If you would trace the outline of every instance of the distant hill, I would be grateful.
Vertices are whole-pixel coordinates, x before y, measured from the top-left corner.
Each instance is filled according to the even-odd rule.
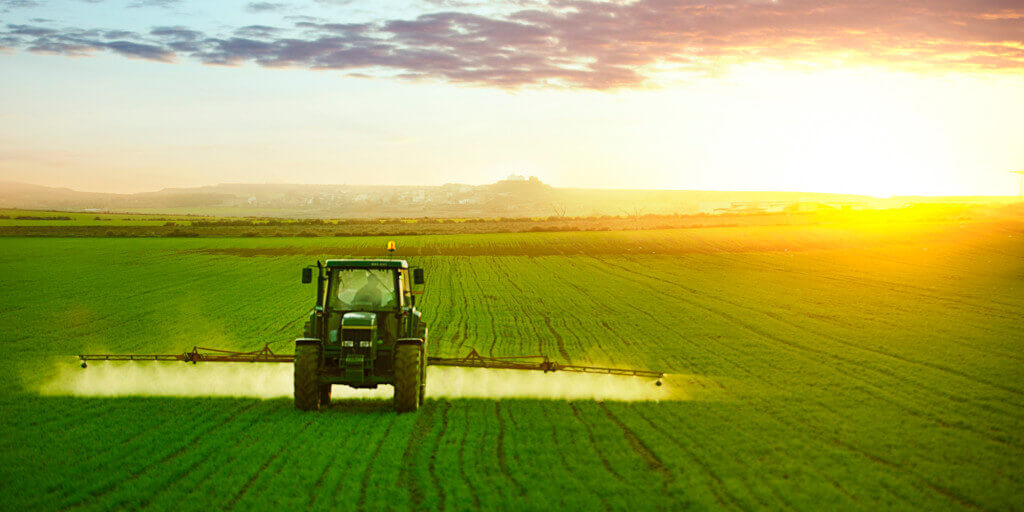
[[[1014,197],[913,197],[884,199],[855,195],[791,192],[761,192],[556,188],[532,177],[506,180],[486,185],[447,184],[440,186],[375,186],[276,184],[222,184],[191,188],[169,188],[154,192],[127,194],[83,192],[68,189],[13,182],[0,182],[0,208],[38,209],[76,211],[90,210],[290,217],[523,217],[714,213],[776,211],[787,209],[900,206],[906,203],[935,202],[962,203],[1013,202]]]

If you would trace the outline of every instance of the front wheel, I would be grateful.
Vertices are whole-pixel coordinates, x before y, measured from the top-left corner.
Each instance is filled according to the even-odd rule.
[[[396,347],[394,381],[394,402],[396,411],[400,413],[416,411],[420,405],[421,389],[422,351],[418,345],[400,345]]]
[[[296,345],[294,364],[294,403],[297,410],[319,410],[320,404],[317,370],[319,362],[319,347],[315,345]]]

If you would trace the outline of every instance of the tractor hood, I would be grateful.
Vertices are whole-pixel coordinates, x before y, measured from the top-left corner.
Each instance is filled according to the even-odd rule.
[[[331,259],[326,261],[325,266],[332,268],[376,269],[408,269],[409,267],[407,260],[383,259]]]
[[[350,312],[343,315],[341,323],[342,328],[347,329],[375,329],[377,324],[377,317],[376,313],[368,312]]]

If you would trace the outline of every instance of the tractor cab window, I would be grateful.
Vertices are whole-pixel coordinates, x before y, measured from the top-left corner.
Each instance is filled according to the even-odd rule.
[[[331,278],[329,298],[329,308],[337,310],[385,309],[396,307],[395,278],[394,271],[379,269],[339,269],[332,274]]]

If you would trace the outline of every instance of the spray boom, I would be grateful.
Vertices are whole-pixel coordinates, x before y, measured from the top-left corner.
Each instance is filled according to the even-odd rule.
[[[463,357],[427,357],[426,364],[432,366],[523,370],[541,371],[547,373],[556,371],[641,377],[657,379],[656,385],[661,386],[664,372],[649,370],[564,364],[554,361],[543,355],[527,356],[484,357],[473,348],[470,353]],[[190,351],[180,354],[80,354],[81,367],[86,369],[88,361],[181,361],[196,364],[201,362],[293,363],[295,359],[294,354],[275,354],[267,343],[263,348],[255,351],[243,352],[201,347],[195,347]]]

